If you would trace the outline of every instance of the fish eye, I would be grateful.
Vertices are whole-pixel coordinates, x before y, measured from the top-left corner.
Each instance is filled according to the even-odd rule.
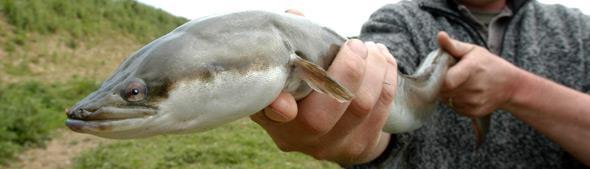
[[[135,88],[131,90],[131,94],[133,95],[137,95],[141,93],[140,92],[139,89]]]
[[[134,102],[144,100],[147,95],[147,90],[145,84],[144,85],[143,81],[138,80],[135,80],[130,82],[125,90],[123,95],[126,99],[128,101]]]

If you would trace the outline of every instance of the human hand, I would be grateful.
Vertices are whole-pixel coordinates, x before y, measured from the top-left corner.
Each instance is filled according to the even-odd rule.
[[[292,95],[283,92],[268,108],[250,117],[266,130],[281,150],[286,151],[298,151],[312,156],[317,159],[333,161],[345,165],[357,164],[371,161],[380,155],[385,149],[390,138],[389,134],[381,131],[386,119],[394,97],[396,86],[391,84],[397,84],[397,67],[395,61],[384,45],[369,42],[364,43],[359,40],[349,40],[341,48],[327,72],[329,76],[333,78],[355,94],[355,98],[350,102],[341,103],[323,94],[313,92],[297,104]]]
[[[454,110],[463,115],[474,118],[486,116],[497,109],[507,105],[510,101],[517,86],[522,70],[482,47],[472,44],[459,41],[451,38],[444,32],[439,32],[437,37],[439,45],[452,56],[458,59],[458,63],[453,66],[449,69],[445,79],[441,93],[444,100],[446,100]]]
[[[328,74],[356,95],[352,102],[341,103],[325,95],[313,92],[297,104],[291,95],[287,93],[282,93],[277,100],[262,112],[253,115],[252,119],[263,127],[273,139],[279,148],[284,151],[299,151],[319,159],[333,161],[345,165],[368,162],[379,156],[384,150],[389,140],[390,135],[382,130],[395,94],[396,85],[384,85],[386,84],[396,84],[397,70],[395,61],[384,46],[368,42],[364,44],[358,40],[349,40],[341,49],[339,53],[328,70]]]

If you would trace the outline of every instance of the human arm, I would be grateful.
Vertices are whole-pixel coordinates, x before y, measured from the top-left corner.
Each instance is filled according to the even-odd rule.
[[[583,163],[590,166],[590,135],[590,96],[586,94],[579,92],[528,72],[522,72],[521,79],[521,84],[514,94],[510,102],[502,108],[510,112],[515,116],[563,147],[567,151]]]
[[[497,109],[503,109],[509,111],[516,117],[560,145],[568,152],[586,165],[590,165],[590,138],[590,96],[581,92],[574,90],[519,68],[513,65],[483,48],[475,45],[453,40],[443,33],[439,33],[438,40],[441,47],[460,60],[456,65],[449,69],[443,88],[443,99],[453,98],[453,106],[456,111],[463,115],[471,117],[482,117]]]

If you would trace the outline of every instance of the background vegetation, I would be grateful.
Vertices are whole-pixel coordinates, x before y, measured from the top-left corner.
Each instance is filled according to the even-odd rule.
[[[75,168],[80,169],[90,168],[105,169],[132,169],[136,168],[151,169],[186,168],[186,169],[205,168],[230,168],[235,169],[242,168],[246,169],[255,168],[283,169],[296,168],[335,168],[336,166],[330,163],[320,163],[307,156],[296,153],[281,153],[274,145],[271,139],[267,137],[263,130],[249,120],[244,119],[222,127],[203,133],[188,135],[179,135],[161,136],[147,139],[127,141],[121,141],[113,144],[103,145],[91,151],[86,152],[76,159]]]
[[[4,85],[0,88],[0,118],[0,148],[0,163],[6,163],[8,159],[26,147],[38,145],[49,139],[49,134],[54,129],[63,126],[63,116],[64,108],[72,104],[72,101],[78,99],[85,94],[96,88],[96,84],[88,80],[72,80],[70,84],[44,84],[33,81],[16,84]]]
[[[170,31],[187,20],[130,0],[0,0],[0,166],[15,162],[14,156],[26,149],[34,147],[42,147],[46,141],[55,137],[55,130],[62,127],[65,119],[64,110],[95,89],[126,56],[146,43]],[[325,168],[336,167],[334,164],[316,161],[306,156],[295,153],[281,153],[262,129],[248,120],[242,120],[209,132],[189,135],[163,136],[139,140],[115,141],[87,151],[75,159],[75,168]]]
[[[3,0],[1,9],[10,24],[14,26],[17,33],[36,32],[44,34],[49,34],[63,31],[77,38],[89,36],[101,35],[108,31],[115,33],[131,34],[137,39],[143,41],[150,40],[166,31],[170,30],[185,22],[186,19],[174,17],[160,10],[129,0],[26,0]]]

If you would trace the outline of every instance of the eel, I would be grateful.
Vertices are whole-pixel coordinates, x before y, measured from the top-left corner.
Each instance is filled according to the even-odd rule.
[[[283,91],[290,92],[299,101],[313,90],[326,94],[342,102],[349,101],[354,97],[350,91],[328,76],[325,71],[347,39],[328,29],[299,16],[261,11],[243,11],[227,14],[210,16],[190,21],[148,44],[129,56],[99,88],[66,111],[67,117],[65,124],[73,131],[91,134],[102,137],[119,139],[140,138],[163,134],[201,132],[258,112],[268,106]],[[383,131],[394,133],[410,132],[421,127],[436,110],[440,91],[447,69],[457,61],[445,52],[439,49],[428,55],[412,75],[398,75],[397,91]]]

